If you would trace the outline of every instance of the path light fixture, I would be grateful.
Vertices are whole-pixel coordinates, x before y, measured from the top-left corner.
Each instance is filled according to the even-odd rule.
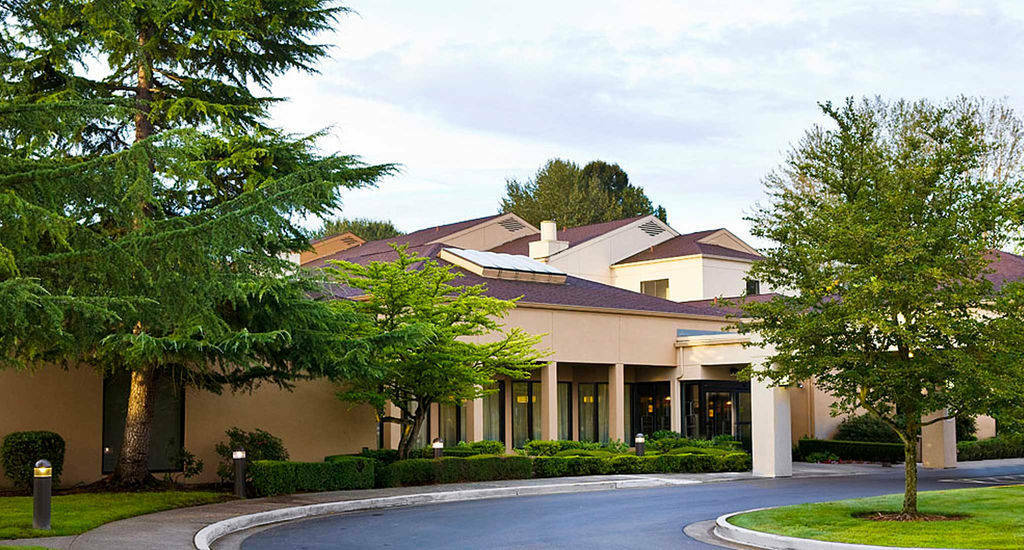
[[[635,446],[636,456],[640,457],[644,456],[645,452],[645,436],[641,433],[637,433],[635,437]]]
[[[33,528],[39,530],[51,530],[51,505],[52,483],[52,467],[50,462],[43,458],[35,463],[33,472],[34,476],[33,481]]]
[[[243,449],[239,449],[232,452],[232,457],[234,465],[235,481],[234,487],[235,491],[235,496],[242,499],[246,498],[245,489],[246,467],[246,451]]]
[[[442,458],[443,456],[444,443],[443,439],[439,438],[435,438],[432,443],[433,455],[434,459]]]

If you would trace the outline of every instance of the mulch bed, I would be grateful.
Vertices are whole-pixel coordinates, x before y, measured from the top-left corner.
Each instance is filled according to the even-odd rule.
[[[901,512],[867,512],[863,513],[854,514],[853,517],[873,521],[883,521],[906,522],[910,521],[919,522],[944,521],[954,521],[966,519],[970,516],[957,514],[944,515],[936,514],[905,514]]]

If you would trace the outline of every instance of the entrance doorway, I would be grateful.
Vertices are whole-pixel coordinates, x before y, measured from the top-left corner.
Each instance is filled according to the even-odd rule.
[[[636,433],[641,433],[649,435],[656,431],[671,429],[671,422],[670,391],[669,382],[631,383],[631,393],[629,400],[632,406],[630,411],[631,423],[630,431],[626,436],[627,443],[633,446]]]
[[[681,383],[684,400],[682,424],[684,436],[692,438],[708,439],[721,435],[729,435],[740,441],[745,449],[749,450],[751,439],[751,407],[749,382],[719,381],[694,381]]]

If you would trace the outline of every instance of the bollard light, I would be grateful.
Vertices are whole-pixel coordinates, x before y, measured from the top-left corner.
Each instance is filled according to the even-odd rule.
[[[635,446],[636,456],[644,456],[645,450],[645,438],[643,433],[637,433],[635,437]]]
[[[235,496],[242,499],[246,498],[245,490],[246,468],[246,451],[243,449],[239,449],[232,452],[232,456],[234,465],[235,479]]]
[[[35,463],[34,469],[33,488],[33,528],[40,530],[51,530],[51,504],[52,482],[52,466],[47,460],[41,459]]]
[[[432,443],[433,455],[435,459],[443,457],[444,441],[440,438],[435,438]]]

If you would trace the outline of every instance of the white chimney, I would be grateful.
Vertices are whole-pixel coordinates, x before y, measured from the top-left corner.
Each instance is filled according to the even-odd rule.
[[[561,241],[557,240],[557,226],[555,221],[542,221],[540,225],[540,241],[529,242],[529,254],[532,259],[541,260],[567,249],[570,244],[566,241]]]

